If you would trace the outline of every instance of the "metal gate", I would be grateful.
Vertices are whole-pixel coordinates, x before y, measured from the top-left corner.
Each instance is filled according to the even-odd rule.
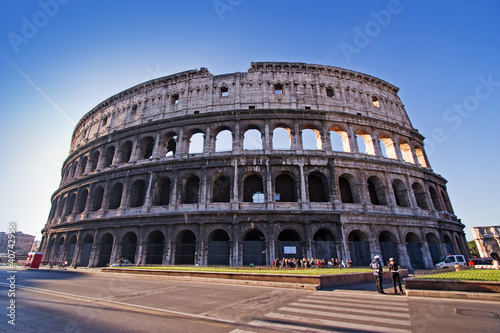
[[[433,264],[435,264],[439,262],[441,258],[439,251],[438,244],[436,243],[428,243],[429,248]]]
[[[98,266],[103,267],[104,267],[111,263],[110,262],[112,247],[112,243],[106,243],[100,245],[100,252],[99,257]]]
[[[67,261],[69,265],[70,264],[72,263],[74,251],[75,249],[75,243],[71,243],[73,244],[70,244],[68,250],[66,258],[66,262]]]
[[[424,269],[425,265],[423,259],[423,255],[419,244],[415,242],[408,242],[407,244],[407,248],[408,254],[410,258],[411,266],[415,269]]]
[[[445,243],[447,252],[447,255],[454,255],[455,253],[451,244]]]
[[[207,260],[208,265],[229,265],[230,247],[230,243],[227,241],[210,241],[208,244],[208,262]]]
[[[350,256],[354,266],[368,266],[371,262],[371,258],[370,253],[369,246],[368,242],[364,241],[350,241],[349,246]]]
[[[279,258],[296,258],[298,259],[303,257],[302,250],[301,242],[299,241],[279,241],[278,244],[279,248],[278,255]]]
[[[122,245],[121,256],[119,257],[130,260],[131,263],[135,263],[136,244],[134,243],[126,243]]]
[[[149,243],[147,247],[146,260],[145,264],[152,264],[161,265],[163,262],[164,244],[162,243]]]
[[[338,260],[336,246],[334,241],[314,241],[314,258],[319,259],[329,260],[333,258],[337,258]]]
[[[393,242],[380,242],[380,245],[382,257],[384,264],[388,264],[389,258],[394,258],[397,263],[399,263],[399,255],[398,253],[396,244]]]
[[[61,256],[63,251],[63,246],[62,244],[58,246],[57,254],[55,260],[56,261],[60,261],[62,260]]]
[[[193,265],[195,260],[195,243],[176,243],[175,264],[184,265]]]
[[[260,266],[266,265],[266,246],[265,241],[243,241],[243,265],[248,265],[252,264]]]
[[[89,265],[90,258],[92,250],[93,243],[84,243],[83,246],[82,252],[81,254],[79,266],[86,267]]]

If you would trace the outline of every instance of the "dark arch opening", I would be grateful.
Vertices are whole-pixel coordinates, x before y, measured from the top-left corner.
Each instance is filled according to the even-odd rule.
[[[90,211],[97,211],[101,209],[104,194],[104,190],[102,186],[98,186],[94,191],[91,204]]]
[[[132,150],[133,145],[131,141],[126,141],[121,147],[120,149],[119,160],[120,163],[125,163],[129,162],[131,158]]]
[[[224,175],[219,175],[215,180],[213,184],[212,201],[215,202],[230,202],[230,193],[231,183],[229,177],[228,177]]]
[[[328,202],[329,200],[328,191],[328,187],[323,174],[317,172],[313,172],[308,175],[308,182],[309,202]]]
[[[111,146],[107,148],[103,157],[103,168],[109,167],[112,164],[115,152],[115,147],[113,146]]]
[[[116,183],[112,188],[109,195],[108,200],[108,209],[115,209],[120,208],[123,191],[123,185],[120,183]]]
[[[146,189],[146,185],[144,181],[142,180],[137,180],[130,186],[129,203],[131,208],[144,206],[145,201]]]
[[[314,257],[318,259],[322,259],[326,261],[333,259],[337,259],[338,261],[338,256],[335,242],[335,238],[333,234],[328,230],[324,229],[320,229],[315,233],[313,238],[314,242]]]
[[[382,231],[379,236],[379,241],[383,263],[387,266],[390,258],[394,258],[397,263],[399,263],[399,255],[397,247],[397,241],[395,237],[391,232],[387,231]]]
[[[354,203],[354,199],[350,182],[343,176],[339,176],[339,186],[341,198],[342,203]]]
[[[77,241],[77,237],[76,236],[72,236],[68,244],[68,251],[66,255],[66,260],[70,265],[72,262],[74,253]]]
[[[186,265],[193,265],[195,261],[196,243],[196,236],[192,231],[188,230],[183,230],[177,235],[176,240],[175,264]]]
[[[356,230],[350,233],[348,237],[348,241],[351,260],[353,266],[366,266],[371,263],[371,259],[369,245],[367,236],[363,232]]]
[[[77,204],[77,214],[80,214],[84,212],[85,211],[86,203],[87,203],[88,191],[87,189],[86,189],[82,191],[78,197]]]
[[[89,266],[90,258],[92,250],[94,240],[92,235],[88,234],[87,234],[83,240],[82,243],[82,250],[81,252],[79,266],[84,267],[85,267]]]
[[[441,261],[442,255],[440,254],[438,238],[433,234],[429,232],[426,236],[426,241],[427,241],[433,263],[434,265]]]
[[[300,258],[304,257],[302,251],[302,247],[300,235],[294,230],[290,229],[286,229],[281,232],[278,237],[278,256],[281,258]]]
[[[137,235],[133,232],[127,232],[122,238],[122,245],[120,258],[127,259],[132,263],[135,263],[135,258],[137,246]]]
[[[424,269],[425,265],[422,251],[420,241],[417,235],[410,231],[406,236],[407,250],[410,260],[411,265],[413,269]]]
[[[185,197],[184,202],[185,204],[189,204],[198,203],[199,197],[199,193],[200,181],[198,177],[196,176],[192,176],[186,181],[185,186]]]
[[[161,178],[157,183],[155,190],[156,195],[155,196],[155,205],[158,206],[168,205],[170,201],[171,183],[170,179],[168,178]]]
[[[244,237],[243,244],[243,265],[247,265],[254,264],[252,265],[262,266],[266,265],[266,248],[265,237],[261,231],[257,229],[252,229],[247,232]]]
[[[230,255],[230,247],[229,236],[227,232],[221,229],[217,229],[209,235],[208,252],[208,259],[207,261],[208,265],[229,265]]]
[[[262,178],[258,175],[254,174],[250,175],[244,179],[243,190],[243,202],[264,202],[264,198],[263,183]]]
[[[161,265],[163,262],[164,247],[165,237],[161,231],[157,230],[150,233],[146,239],[146,244],[147,248],[146,253],[146,257],[145,264]]]
[[[96,266],[103,267],[107,266],[111,264],[111,256],[113,244],[113,237],[110,233],[106,233],[106,234],[102,236],[100,241],[99,244],[99,256],[98,265]]]

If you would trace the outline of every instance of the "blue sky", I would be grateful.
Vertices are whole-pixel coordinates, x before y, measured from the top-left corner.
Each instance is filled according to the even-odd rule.
[[[471,226],[500,225],[496,210],[500,197],[498,134],[500,127],[500,2],[496,1],[286,1],[214,0],[200,1],[94,1],[70,0],[14,1],[4,0],[0,4],[0,140],[2,147],[0,174],[2,178],[0,231],[6,231],[8,222],[17,221],[19,230],[39,236],[49,213],[51,195],[59,186],[61,164],[67,156],[74,124],[89,110],[110,96],[146,80],[186,70],[207,67],[214,75],[247,70],[252,61],[274,61],[303,62],[342,67],[376,76],[400,88],[400,96],[415,128],[426,137],[425,146],[432,168],[448,180],[448,191],[456,213],[466,226],[467,239],[472,239]]]

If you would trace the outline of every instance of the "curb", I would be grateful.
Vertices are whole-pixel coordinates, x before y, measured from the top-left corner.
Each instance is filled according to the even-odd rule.
[[[405,294],[409,297],[420,297],[431,298],[452,299],[456,299],[476,301],[487,301],[500,302],[500,294],[491,293],[471,292],[446,291],[442,290],[413,290],[407,289]]]

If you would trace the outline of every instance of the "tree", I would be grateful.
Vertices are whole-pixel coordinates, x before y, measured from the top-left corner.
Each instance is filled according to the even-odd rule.
[[[473,258],[480,258],[480,255],[475,241],[468,241],[467,243],[471,254]]]

